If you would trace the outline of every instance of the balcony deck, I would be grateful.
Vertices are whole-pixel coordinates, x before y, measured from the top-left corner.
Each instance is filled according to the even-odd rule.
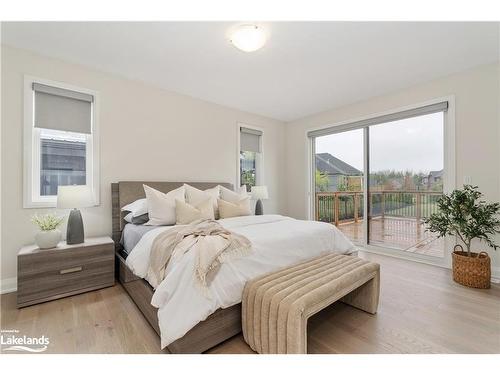
[[[376,217],[370,220],[370,243],[374,245],[397,248],[402,250],[402,251],[439,257],[444,257],[444,241],[433,234],[425,231],[423,224],[417,224],[417,220],[410,218],[386,217]],[[362,242],[363,232],[363,219],[356,222],[352,221],[346,222],[340,222],[338,228],[354,242]]]
[[[424,218],[438,212],[437,202],[443,193],[434,191],[404,191],[380,190],[382,191],[370,191],[368,213],[370,220],[370,244],[399,249],[402,251],[439,257],[444,257],[444,239],[438,239],[436,235],[426,231],[422,223]],[[316,192],[315,205],[316,220],[327,222],[334,224],[354,242],[363,243],[363,191],[337,191],[335,192]]]

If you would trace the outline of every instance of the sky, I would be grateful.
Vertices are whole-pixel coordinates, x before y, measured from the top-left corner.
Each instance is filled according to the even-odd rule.
[[[370,166],[371,172],[387,170],[422,172],[427,174],[428,172],[443,169],[444,148],[443,119],[444,114],[442,112],[391,122],[370,127]],[[350,131],[316,138],[316,153],[327,152],[362,171],[363,167],[363,129],[358,129]]]

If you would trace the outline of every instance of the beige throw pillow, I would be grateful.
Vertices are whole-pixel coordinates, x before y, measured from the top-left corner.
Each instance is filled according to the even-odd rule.
[[[176,223],[176,214],[175,209],[177,200],[185,201],[185,188],[182,186],[165,194],[166,193],[161,192],[146,185],[143,185],[147,201],[149,221],[144,225],[171,225]]]
[[[220,190],[219,186],[214,187],[203,191],[187,184],[184,184],[185,189],[186,193],[186,202],[190,204],[195,206],[204,201],[208,199],[212,202],[214,213],[214,217],[218,219],[218,214],[217,199],[219,198]]]
[[[251,215],[250,201],[249,197],[245,197],[247,198],[242,199],[235,203],[230,202],[220,199],[218,201],[219,213],[221,219],[240,216],[247,216]]]
[[[246,191],[246,187],[242,186],[234,191],[219,185],[220,189],[220,198],[225,201],[233,203],[236,203],[242,200],[247,197],[248,197],[248,193]]]
[[[214,213],[213,204],[210,198],[205,200],[201,202],[196,205],[192,205],[184,202],[180,200],[176,200],[176,224],[180,225],[185,224],[189,224],[194,221],[201,219],[214,219]]]

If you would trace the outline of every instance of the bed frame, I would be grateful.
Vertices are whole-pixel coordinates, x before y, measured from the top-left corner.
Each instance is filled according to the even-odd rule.
[[[150,324],[159,335],[160,331],[158,322],[157,309],[150,304],[153,293],[153,289],[147,281],[134,275],[126,264],[123,249],[120,243],[123,228],[125,224],[123,219],[124,215],[121,211],[121,207],[145,196],[143,183],[165,193],[182,186],[183,182],[124,181],[111,184],[112,196],[112,237],[115,243],[116,261],[116,272],[119,281]],[[170,353],[201,353],[234,336],[241,332],[241,303],[228,308],[217,310],[205,320],[199,323],[181,338],[170,344],[167,348]],[[219,185],[232,189],[232,184],[224,183],[206,183],[188,182],[191,186],[204,190]]]

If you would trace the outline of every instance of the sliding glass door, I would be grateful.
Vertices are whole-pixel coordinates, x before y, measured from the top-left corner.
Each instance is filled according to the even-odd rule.
[[[313,145],[314,219],[335,225],[356,244],[375,246],[423,256],[443,257],[444,242],[425,229],[424,219],[438,210],[436,201],[442,195],[445,172],[444,164],[444,138],[445,114],[447,102],[411,110],[309,133]]]
[[[369,195],[370,199],[369,226],[369,244],[401,249],[401,251],[443,257],[443,243],[425,229],[423,222],[424,218],[437,211],[436,202],[443,192],[444,157],[443,112],[370,126],[369,131]]]

